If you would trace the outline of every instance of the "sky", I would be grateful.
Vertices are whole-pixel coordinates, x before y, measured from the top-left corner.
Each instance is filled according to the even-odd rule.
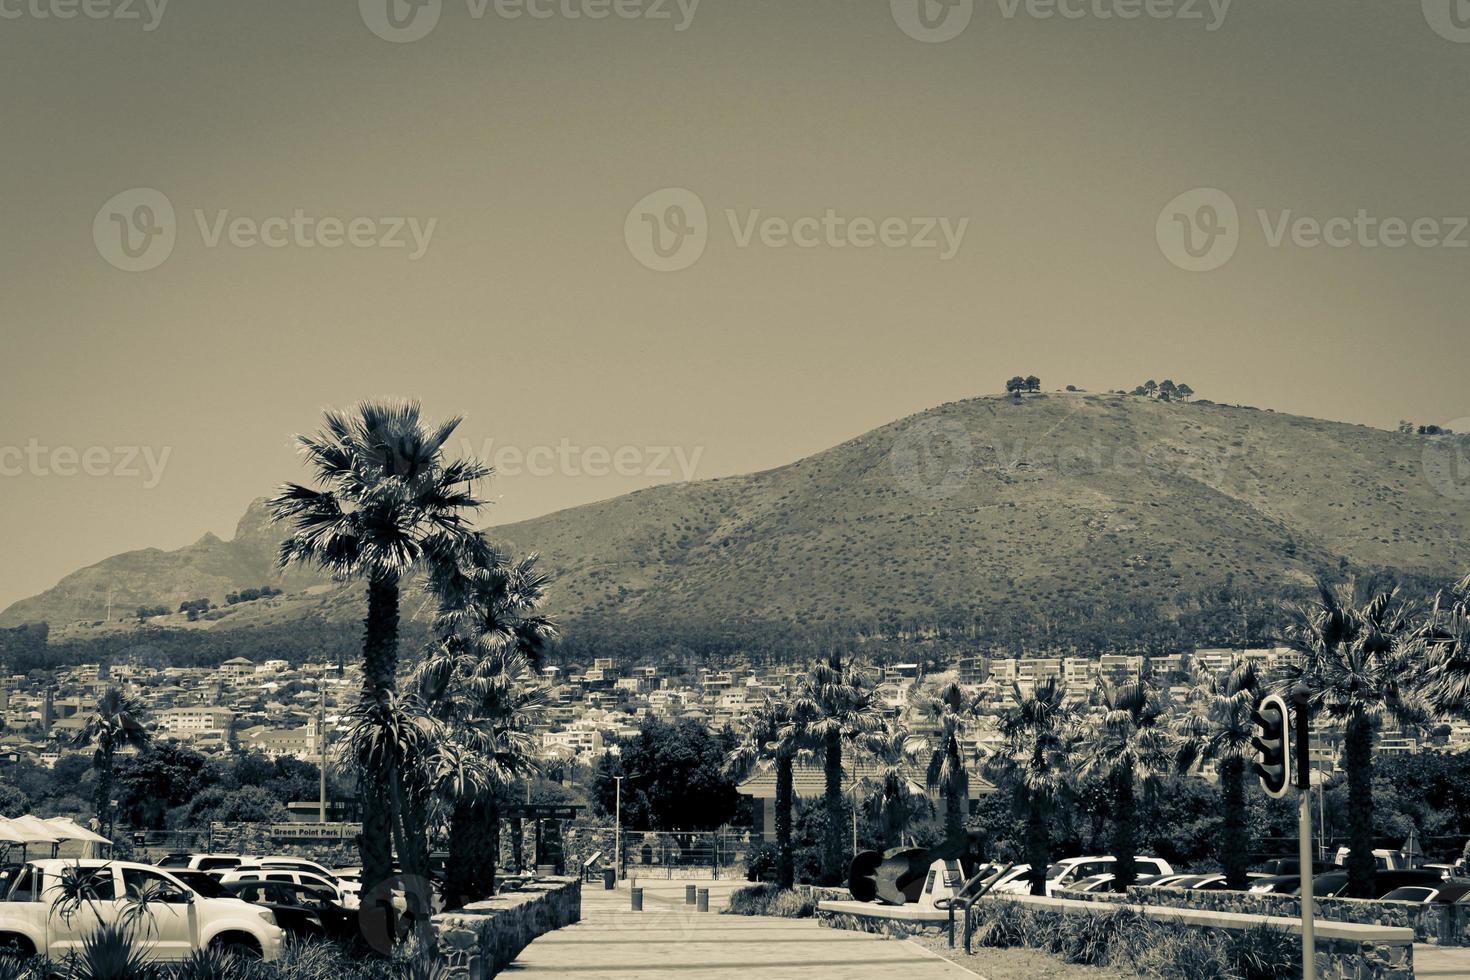
[[[0,218],[0,496],[0,607],[118,551],[228,536],[250,500],[304,474],[290,436],[316,427],[322,409],[377,396],[416,396],[430,416],[464,415],[459,447],[499,465],[484,523],[505,523],[676,479],[716,477],[777,466],[944,401],[996,391],[1015,373],[1099,391],[1170,377],[1212,399],[1389,428],[1402,419],[1470,427],[1464,316],[1470,298],[1466,111],[1470,37],[1447,0],[1369,4],[1179,0],[900,0],[860,3],[814,0],[373,0],[313,4],[268,0],[0,0]]]

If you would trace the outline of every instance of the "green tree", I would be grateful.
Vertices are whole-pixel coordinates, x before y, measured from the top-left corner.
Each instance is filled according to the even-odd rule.
[[[811,718],[806,728],[810,749],[821,757],[824,774],[824,800],[827,811],[826,838],[823,853],[823,884],[837,884],[843,880],[851,856],[847,855],[842,817],[844,806],[843,777],[844,746],[862,754],[876,746],[882,729],[882,715],[876,692],[876,674],[871,668],[835,653],[826,661],[815,664],[803,677],[797,696],[796,712]]]
[[[957,683],[948,683],[933,697],[916,696],[911,698],[911,707],[938,727],[933,740],[920,739],[924,755],[926,787],[932,792],[937,791],[944,803],[944,827],[946,840],[951,846],[964,843],[969,803],[969,781],[965,766],[964,740],[970,727],[978,715],[981,704],[977,697],[968,696]],[[915,754],[922,750],[920,745],[914,745]]]
[[[915,819],[915,811],[929,802],[911,789],[909,769],[916,761],[916,752],[928,747],[926,741],[911,734],[901,723],[896,721],[884,728],[873,741],[868,753],[878,765],[877,773],[867,780],[874,791],[870,799],[870,817],[876,820],[881,828],[883,849],[899,847]]]
[[[475,460],[447,460],[444,447],[461,420],[456,417],[435,426],[425,426],[417,403],[366,402],[347,413],[329,411],[317,436],[298,436],[299,447],[315,474],[316,488],[287,483],[269,503],[275,520],[289,524],[293,532],[281,543],[280,565],[303,564],[320,567],[336,575],[367,580],[367,607],[362,646],[362,691],[354,719],[359,725],[374,720],[389,727],[376,738],[357,728],[359,759],[388,763],[386,752],[416,725],[395,697],[398,656],[400,581],[418,565],[453,560],[471,534],[465,514],[481,505],[473,484],[491,472]],[[364,891],[369,891],[390,875],[396,811],[388,772],[360,769],[359,798],[363,813],[363,832],[360,839]]]
[[[654,831],[713,830],[733,821],[739,806],[739,795],[726,763],[736,741],[730,733],[713,733],[696,719],[682,718],[670,723],[651,717],[645,719],[637,735],[619,742],[619,752],[605,755],[593,777],[590,798],[603,814],[612,815],[615,809],[615,776],[623,775],[622,812],[624,827]]]
[[[1138,828],[1136,788],[1154,789],[1159,778],[1173,768],[1175,752],[1166,708],[1157,688],[1148,676],[1141,676],[1118,686],[1103,678],[1099,683],[1094,703],[1103,710],[1100,724],[1088,726],[1077,745],[1080,777],[1099,776],[1106,780],[1113,790],[1114,855],[1114,889],[1122,893],[1135,881]]]
[[[1318,602],[1287,607],[1291,621],[1284,635],[1289,645],[1300,654],[1299,661],[1285,667],[1277,688],[1289,698],[1302,691],[1312,714],[1344,727],[1343,763],[1350,802],[1348,875],[1350,895],[1362,898],[1372,897],[1376,869],[1373,854],[1373,744],[1377,726],[1384,718],[1405,724],[1425,721],[1429,716],[1415,686],[1423,672],[1423,639],[1412,636],[1411,610],[1394,590],[1361,597],[1356,581],[1337,587],[1320,581]]]
[[[1432,608],[1419,632],[1428,660],[1428,668],[1423,677],[1423,694],[1437,715],[1444,717],[1457,716],[1470,721],[1470,575],[1448,591],[1437,594]]]
[[[1217,855],[1230,889],[1244,890],[1247,884],[1251,843],[1247,820],[1246,777],[1248,763],[1254,756],[1253,739],[1255,730],[1252,718],[1262,698],[1264,685],[1253,664],[1239,660],[1223,675],[1196,674],[1189,697],[1188,712],[1180,720],[1179,768],[1187,771],[1197,763],[1214,764],[1220,778],[1220,807]]]
[[[111,836],[113,829],[112,794],[116,752],[126,748],[142,748],[150,742],[150,736],[145,726],[145,707],[141,700],[125,693],[114,685],[106,688],[74,739],[76,745],[87,745],[93,748],[93,762],[97,775],[95,806],[104,834]]]
[[[1006,742],[1005,752],[991,760],[992,766],[1011,782],[1026,815],[1025,847],[1032,894],[1045,894],[1045,878],[1051,855],[1051,841],[1048,821],[1056,801],[1067,786],[1071,769],[1071,753],[1075,739],[1073,710],[1066,704],[1064,686],[1054,677],[1027,691],[1014,684],[1011,692],[1015,704],[1002,715],[1000,731]]]
[[[788,890],[794,886],[794,867],[792,835],[794,799],[794,763],[806,744],[805,719],[791,704],[769,697],[763,704],[752,712],[742,738],[727,755],[725,765],[726,774],[736,783],[746,780],[760,767],[769,765],[774,769],[775,787],[774,816],[777,856],[776,862],[777,886]]]

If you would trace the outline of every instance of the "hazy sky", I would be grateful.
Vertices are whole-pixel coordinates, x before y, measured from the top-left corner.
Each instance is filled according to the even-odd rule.
[[[1240,0],[1224,11],[1193,0],[1063,0],[1071,18],[1044,4],[713,0],[447,0],[384,14],[381,1],[171,0],[86,0],[0,0],[0,307],[3,311],[0,606],[49,586],[68,571],[130,547],[180,547],[210,530],[227,537],[248,500],[301,473],[288,435],[314,426],[322,408],[378,394],[417,395],[431,415],[462,412],[471,449],[531,451],[537,471],[497,479],[487,523],[511,521],[682,476],[721,476],[785,463],[924,407],[998,388],[1016,372],[1101,390],[1172,376],[1207,397],[1380,426],[1470,417],[1464,318],[1470,297],[1467,162],[1470,39],[1439,0],[1364,3]],[[653,227],[695,230],[667,260],[650,248]],[[1328,222],[1337,246],[1317,245],[1301,217]],[[1167,237],[1192,227],[1198,260]],[[620,448],[622,476],[596,474]]]

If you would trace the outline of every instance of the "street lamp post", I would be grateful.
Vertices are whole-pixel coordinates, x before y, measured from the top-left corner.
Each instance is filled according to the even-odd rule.
[[[615,801],[615,866],[617,870],[617,877],[619,881],[623,880],[625,872],[621,844],[621,785],[624,777],[620,774],[614,777],[616,786]]]

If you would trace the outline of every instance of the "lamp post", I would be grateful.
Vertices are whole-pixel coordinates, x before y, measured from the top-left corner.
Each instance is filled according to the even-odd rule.
[[[621,785],[624,778],[621,774],[614,777],[616,786],[615,801],[615,864],[617,871],[617,880],[623,880],[625,873],[624,869],[623,852],[621,846]]]

